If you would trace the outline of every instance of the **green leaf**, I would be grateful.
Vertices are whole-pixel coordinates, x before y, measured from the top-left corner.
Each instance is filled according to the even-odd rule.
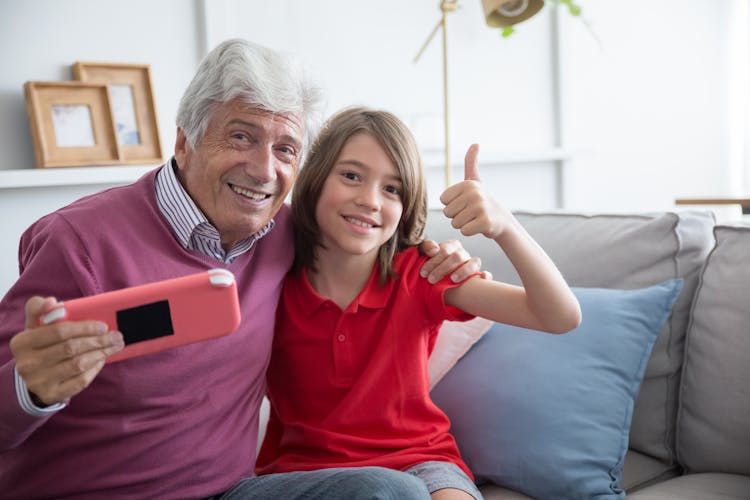
[[[511,36],[515,31],[514,27],[512,26],[507,26],[502,28],[501,34],[502,38],[507,38]]]
[[[582,11],[581,7],[572,0],[557,0],[556,3],[567,6],[569,12],[572,16],[576,17],[580,16]]]
[[[570,3],[568,7],[569,12],[572,16],[576,17],[580,16],[581,12],[581,7],[577,5]]]

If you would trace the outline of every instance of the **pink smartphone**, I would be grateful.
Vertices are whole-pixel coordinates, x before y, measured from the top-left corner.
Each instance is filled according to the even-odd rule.
[[[169,348],[225,335],[235,330],[240,322],[240,312],[236,285],[233,273],[223,269],[212,269],[207,271],[172,279],[122,289],[91,296],[60,302],[39,320],[41,324],[70,320],[97,320],[107,323],[110,330],[118,330],[124,335],[125,348],[106,359],[109,363],[163,350]]]

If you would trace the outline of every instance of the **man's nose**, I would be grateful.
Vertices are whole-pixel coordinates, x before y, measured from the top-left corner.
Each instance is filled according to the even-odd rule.
[[[248,174],[260,183],[268,183],[276,180],[276,163],[272,148],[265,146],[261,146],[253,150],[252,156],[249,159],[246,170]]]

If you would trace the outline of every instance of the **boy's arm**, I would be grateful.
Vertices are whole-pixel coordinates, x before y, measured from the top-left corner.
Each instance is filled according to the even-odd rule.
[[[452,219],[452,225],[466,236],[481,234],[496,241],[517,271],[522,282],[522,287],[484,280],[470,279],[461,286],[445,291],[445,302],[471,314],[497,321],[554,333],[563,333],[579,325],[581,317],[579,304],[559,271],[544,251],[530,236],[510,212],[497,201],[486,196],[481,190],[477,165],[478,145],[472,145],[466,155],[465,180],[450,187],[441,195],[445,215]]]

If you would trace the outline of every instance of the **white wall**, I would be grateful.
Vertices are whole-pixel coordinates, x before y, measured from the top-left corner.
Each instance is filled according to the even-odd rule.
[[[35,163],[24,102],[23,83],[29,80],[54,81],[72,79],[71,65],[76,61],[143,63],[150,64],[164,153],[169,155],[174,143],[174,119],[179,97],[191,77],[197,63],[203,54],[202,21],[197,13],[196,1],[174,0],[130,0],[126,2],[114,0],[3,0],[0,4],[0,61],[4,62],[0,76],[0,149],[3,153],[0,169],[14,169],[33,168]]]
[[[621,0],[579,0],[601,44],[580,21],[561,12],[558,26],[549,8],[517,29],[517,33],[507,40],[483,24],[478,0],[461,0],[462,8],[449,16],[449,57],[453,164],[460,168],[463,151],[474,140],[482,144],[481,168],[488,185],[510,208],[543,209],[556,207],[559,188],[566,208],[589,211],[642,211],[674,209],[674,197],[735,194],[744,181],[737,139],[748,140],[735,110],[747,110],[747,91],[737,91],[743,53],[747,57],[747,0],[663,0],[636,7]],[[170,155],[174,138],[174,117],[179,98],[206,48],[229,36],[242,36],[301,57],[325,89],[329,113],[350,104],[365,104],[393,110],[413,128],[430,166],[430,190],[433,203],[442,187],[442,95],[440,38],[435,39],[416,65],[411,61],[439,17],[438,0],[383,0],[376,2],[341,0],[190,0],[3,0],[0,4],[0,137],[0,170],[33,168],[34,160],[21,87],[26,80],[69,80],[71,64],[76,60],[150,63],[164,155]],[[105,187],[102,182],[80,187],[0,188],[0,226],[5,242],[0,247],[0,295],[16,276],[16,242],[21,229],[40,215],[82,194]],[[560,180],[558,164],[564,164]]]
[[[174,0],[130,0],[126,2],[110,0],[4,0],[0,4],[0,59],[3,63],[0,78],[0,173],[16,169],[33,169],[35,163],[23,93],[23,83],[28,80],[71,80],[71,64],[76,61],[103,61],[150,64],[163,152],[168,157],[173,147],[175,134],[174,119],[179,99],[204,51],[203,26],[200,3],[196,1]],[[17,277],[17,245],[20,234],[35,219],[81,196],[111,186],[110,182],[99,182],[86,179],[87,185],[59,186],[9,187],[2,184],[4,177],[0,179],[0,281],[0,297]]]
[[[586,13],[595,23],[594,29],[601,39],[601,48],[584,31],[571,29],[571,23],[564,24],[563,43],[564,132],[566,145],[582,152],[569,166],[567,182],[569,207],[573,209],[618,210],[672,209],[675,197],[697,197],[731,193],[729,155],[729,111],[735,104],[728,100],[732,69],[729,58],[730,22],[735,5],[747,1],[719,0],[708,3],[694,0],[662,0],[637,8],[611,0],[586,2]]]
[[[729,109],[741,103],[729,102],[731,21],[734,12],[744,0],[717,0],[708,4],[702,0],[662,0],[638,8],[620,0],[580,0],[594,36],[582,21],[560,12],[560,38],[554,37],[549,8],[517,29],[516,34],[505,40],[483,25],[479,1],[462,1],[462,9],[448,17],[454,163],[470,142],[481,142],[485,159],[517,151],[546,150],[560,146],[577,154],[564,168],[564,199],[566,208],[601,211],[616,211],[673,209],[675,197],[728,194],[734,189],[729,164]],[[425,148],[440,149],[441,111],[440,46],[437,39],[416,66],[410,61],[439,16],[436,0],[360,2],[340,0],[255,2],[223,0],[210,4],[212,9],[236,14],[221,16],[223,29],[214,25],[215,32],[254,38],[266,44],[298,54],[315,69],[331,94],[330,111],[351,103],[366,103],[395,110],[413,127]],[[547,208],[536,194],[550,179],[551,171],[536,168],[531,176],[514,179],[522,183],[509,186],[498,180],[497,191],[514,208]],[[558,53],[560,62],[560,100],[556,103],[553,64]],[[554,128],[558,117],[562,128]]]
[[[434,206],[443,188],[443,98],[441,33],[435,38],[416,64],[412,61],[440,17],[439,2],[433,0],[360,2],[341,0],[277,0],[273,2],[234,0],[220,0],[206,3],[214,21],[208,43],[212,45],[229,36],[246,37],[295,55],[304,61],[327,92],[329,114],[345,106],[360,104],[393,110],[413,129],[429,167],[429,193]],[[554,164],[548,161],[514,162],[501,168],[489,166],[510,156],[542,155],[555,147],[553,86],[551,19],[549,8],[519,28],[519,35],[503,41],[498,30],[485,29],[480,1],[462,1],[460,10],[449,15],[448,21],[450,122],[452,163],[456,166],[451,179],[461,179],[464,153],[472,142],[481,143],[480,166],[485,180],[494,185],[497,195],[516,208],[551,208],[556,205]]]

